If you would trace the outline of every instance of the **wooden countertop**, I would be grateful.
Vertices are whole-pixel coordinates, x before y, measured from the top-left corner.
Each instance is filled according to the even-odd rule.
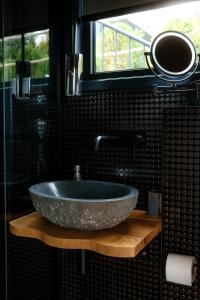
[[[95,231],[82,231],[63,228],[50,223],[36,212],[31,213],[16,219],[9,222],[10,232],[14,235],[21,237],[34,238],[42,241],[49,246],[65,249],[82,249],[94,251],[104,255],[115,257],[134,257],[151,242],[153,238],[157,236],[161,230],[161,223],[159,218],[149,216],[146,212],[134,210],[126,221],[110,229]]]

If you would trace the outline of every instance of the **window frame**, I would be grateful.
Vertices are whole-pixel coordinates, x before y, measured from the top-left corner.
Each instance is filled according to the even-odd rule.
[[[106,90],[113,89],[127,89],[147,87],[151,87],[156,84],[161,85],[165,85],[165,83],[156,77],[148,68],[144,69],[132,70],[123,70],[107,72],[102,72],[94,73],[92,65],[94,64],[95,46],[95,38],[94,21],[88,21],[82,24],[82,51],[84,59],[83,68],[82,83],[81,87],[82,91]],[[87,47],[89,43],[90,47]]]
[[[83,68],[82,83],[81,87],[82,91],[106,90],[125,89],[132,89],[151,88],[156,85],[165,87],[170,85],[170,82],[162,80],[155,76],[152,72],[148,67],[144,69],[135,69],[120,70],[104,72],[99,72],[95,73],[94,70],[95,41],[95,24],[96,20],[91,21],[85,20],[82,24],[82,51],[84,59],[83,62]],[[200,75],[200,64],[199,64],[195,73],[188,79],[177,83],[177,86],[185,86],[190,82],[194,80],[199,79]],[[152,7],[148,7],[148,10],[155,8],[165,7],[167,5],[162,5],[153,5]],[[103,14],[99,19],[104,18]]]
[[[148,75],[152,75],[152,73],[148,68],[148,67],[144,69],[134,69],[136,70],[130,69],[122,70],[99,72],[95,73],[94,68],[95,43],[96,36],[95,33],[95,21],[88,21],[83,24],[82,30],[83,36],[83,45],[82,50],[83,48],[84,62],[84,75],[83,79],[86,80],[91,80],[120,78],[125,77],[125,78],[135,76],[133,77]],[[90,47],[87,47],[89,43]]]

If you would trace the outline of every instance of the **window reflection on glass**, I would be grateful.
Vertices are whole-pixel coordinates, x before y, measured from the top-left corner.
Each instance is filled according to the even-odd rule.
[[[30,61],[31,65],[31,77],[34,78],[39,78],[48,77],[49,75],[49,32],[50,31],[46,30],[45,31],[41,31],[33,32],[25,34],[24,39],[25,37],[25,60]]]
[[[14,76],[15,78],[16,70],[15,64],[17,60],[21,60],[22,53],[22,49],[21,45],[22,43],[22,39],[21,35],[16,35],[12,36],[6,37],[4,39],[4,53],[3,51],[4,59],[4,80],[7,81],[11,80]],[[0,66],[0,73],[1,73],[0,77],[2,78],[3,74],[3,66]]]
[[[152,10],[106,19],[103,19],[95,22],[96,34],[96,39],[95,43],[96,47],[94,66],[95,72],[101,72],[132,69],[142,69],[147,68],[144,55],[144,52],[148,51],[152,41],[161,32],[169,30],[174,30],[186,34],[193,42],[198,53],[200,53],[200,1],[190,1],[190,2]]]
[[[49,77],[49,30],[45,30],[41,31],[32,32],[24,34],[15,35],[4,37],[4,45],[2,46],[3,42],[0,38],[0,56],[4,58],[4,74],[3,71],[3,63],[1,58],[0,66],[0,81],[3,81],[3,74],[5,81],[9,81],[16,77],[16,62],[25,60],[26,61],[30,61],[31,65],[31,78],[40,78]],[[24,43],[22,42],[24,37]]]
[[[3,42],[1,38],[0,41],[0,82],[3,82]]]

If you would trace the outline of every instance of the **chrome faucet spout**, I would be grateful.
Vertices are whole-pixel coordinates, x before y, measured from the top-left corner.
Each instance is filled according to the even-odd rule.
[[[95,151],[98,151],[100,145],[102,141],[107,140],[117,140],[120,138],[117,136],[112,136],[100,135],[96,137],[95,140]]]
[[[74,180],[78,182],[79,181],[81,180],[80,165],[75,165],[74,172]]]

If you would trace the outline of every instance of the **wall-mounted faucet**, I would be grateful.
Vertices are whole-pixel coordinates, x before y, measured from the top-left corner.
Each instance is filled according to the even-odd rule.
[[[119,140],[119,136],[100,135],[96,137],[95,140],[95,151],[98,151],[99,147],[102,142],[106,140],[111,141],[115,141]]]
[[[112,145],[125,146],[135,145],[144,144],[146,139],[146,136],[144,132],[143,133],[133,132],[121,131],[123,132],[117,132],[105,135],[98,135],[95,139],[95,151],[98,151],[101,143],[107,142]]]

